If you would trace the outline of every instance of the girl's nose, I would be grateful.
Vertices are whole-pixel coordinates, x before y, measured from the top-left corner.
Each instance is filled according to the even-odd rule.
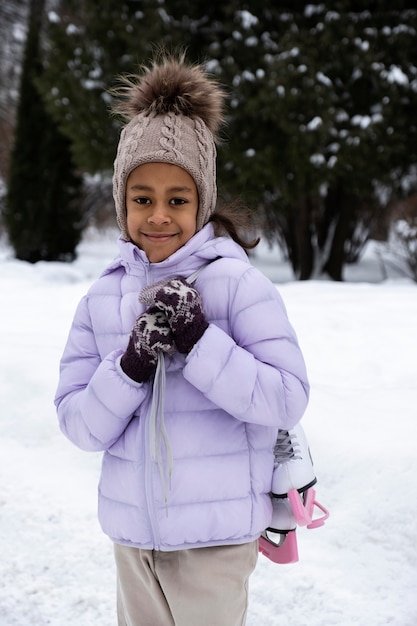
[[[161,205],[159,204],[154,206],[151,214],[148,219],[148,222],[154,224],[159,225],[170,222],[170,217],[166,209]]]

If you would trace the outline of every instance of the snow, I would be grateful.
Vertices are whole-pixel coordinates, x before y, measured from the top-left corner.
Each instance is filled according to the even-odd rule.
[[[258,23],[259,21],[257,17],[246,10],[240,10],[242,11],[237,11],[237,18],[240,19],[242,27],[247,30]]]
[[[253,260],[279,287],[306,357],[312,388],[311,402],[304,419],[318,477],[317,498],[331,513],[326,525],[316,530],[298,529],[299,563],[278,566],[261,555],[250,585],[250,603],[247,626],[275,626],[288,622],[293,626],[414,626],[417,622],[416,582],[417,578],[416,522],[417,456],[417,332],[417,285],[400,274],[381,281],[380,266],[371,246],[359,266],[348,269],[345,284],[321,280],[296,283],[277,252],[263,247]],[[1,410],[0,421],[0,525],[2,552],[0,563],[0,626],[110,626],[115,624],[115,573],[111,543],[102,533],[96,519],[96,492],[101,456],[78,451],[59,431],[52,401],[57,383],[59,361],[75,308],[86,289],[116,252],[115,233],[89,234],[81,244],[78,258],[73,264],[43,263],[31,265],[13,260],[3,243],[0,247],[0,283],[2,298],[0,313],[1,368],[0,379]]]
[[[321,117],[319,116],[315,116],[307,125],[307,129],[310,130],[315,130],[323,125],[323,121]]]
[[[319,166],[325,163],[326,159],[325,158],[322,154],[318,153],[314,153],[316,154],[312,154],[309,159],[310,163],[311,163],[318,167]]]
[[[409,82],[409,78],[403,71],[401,68],[391,65],[388,71],[381,72],[381,76],[386,79],[390,83],[396,83],[402,85],[408,86]]]
[[[369,126],[372,122],[371,117],[367,115],[354,115],[351,120],[351,124],[354,126],[359,126],[364,129],[368,128]]]
[[[316,78],[318,82],[320,82],[328,87],[332,87],[333,83],[332,83],[331,79],[322,72],[317,72],[316,74]]]

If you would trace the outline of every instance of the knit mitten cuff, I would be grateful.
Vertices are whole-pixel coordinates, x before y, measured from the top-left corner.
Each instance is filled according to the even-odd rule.
[[[133,338],[131,337],[125,352],[122,356],[120,362],[121,367],[127,376],[136,382],[144,382],[148,380],[156,370],[156,360],[149,355],[149,358],[143,357],[144,358],[139,357],[135,349],[135,343]]]

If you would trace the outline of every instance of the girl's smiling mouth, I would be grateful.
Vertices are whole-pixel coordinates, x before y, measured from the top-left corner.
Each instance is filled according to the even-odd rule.
[[[143,233],[143,234],[150,242],[161,243],[168,241],[175,236],[175,233],[171,234],[155,233]]]

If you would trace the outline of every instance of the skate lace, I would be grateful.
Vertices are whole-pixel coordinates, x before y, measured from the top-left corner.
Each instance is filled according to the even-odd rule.
[[[157,367],[154,380],[152,402],[150,414],[150,442],[151,456],[152,460],[157,461],[159,471],[163,490],[165,504],[167,504],[168,490],[171,485],[171,477],[173,465],[173,459],[171,447],[165,425],[164,412],[164,404],[166,381],[164,358],[163,352],[161,350],[158,355]],[[162,447],[164,445],[167,462],[167,466],[165,472],[162,455]]]
[[[278,429],[276,442],[274,448],[274,457],[275,465],[293,460],[302,459],[299,444],[296,434],[292,432],[292,433],[286,430]]]
[[[164,404],[166,384],[166,377],[164,355],[162,351],[158,351],[158,355],[157,366],[153,383],[152,398],[150,413],[150,447],[152,460],[157,462],[162,485],[165,505],[167,508],[168,496],[168,492],[171,487],[171,479],[173,467],[173,457],[169,439],[165,424],[165,417]],[[188,283],[193,283],[206,265],[203,265],[188,278]],[[164,467],[163,454],[163,448],[165,449],[166,463],[166,467]],[[168,509],[166,511],[168,515]]]

